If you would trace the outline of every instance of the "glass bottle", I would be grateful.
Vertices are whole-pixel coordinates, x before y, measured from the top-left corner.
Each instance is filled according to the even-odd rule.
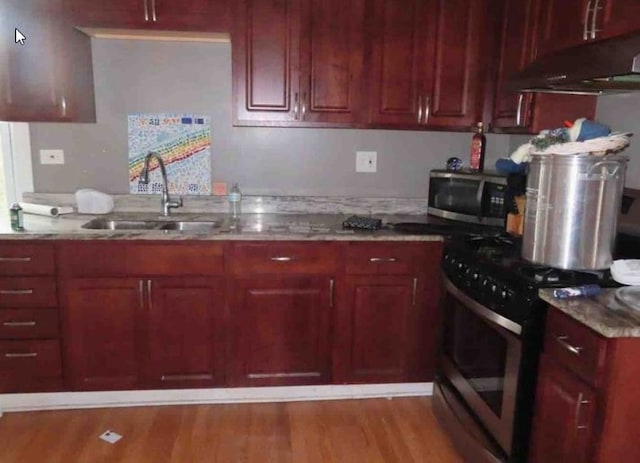
[[[228,195],[229,209],[229,215],[231,219],[239,219],[241,214],[241,205],[242,195],[237,183],[234,183]]]
[[[486,143],[486,138],[483,132],[484,130],[483,123],[479,121],[477,125],[476,132],[472,138],[470,154],[470,169],[476,171],[482,171],[484,167],[484,162]]]
[[[23,211],[18,203],[13,203],[10,208],[10,221],[12,230],[17,231],[24,231],[23,220]]]

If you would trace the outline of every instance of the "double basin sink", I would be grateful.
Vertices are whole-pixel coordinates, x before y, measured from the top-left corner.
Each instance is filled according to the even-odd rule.
[[[186,219],[172,220],[169,218],[139,219],[125,218],[105,218],[101,217],[92,220],[81,226],[86,229],[101,230],[126,231],[170,231],[200,233],[208,233],[220,229],[222,224],[221,220]]]

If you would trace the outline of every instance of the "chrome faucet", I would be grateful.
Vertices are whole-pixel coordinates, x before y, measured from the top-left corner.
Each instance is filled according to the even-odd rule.
[[[167,176],[164,163],[160,155],[154,152],[149,152],[145,158],[143,167],[140,173],[139,183],[148,184],[149,180],[149,163],[151,159],[155,157],[159,165],[163,183],[162,196],[162,212],[163,216],[170,216],[170,208],[177,208],[183,205],[181,196],[178,201],[172,201],[169,195],[167,181]]]

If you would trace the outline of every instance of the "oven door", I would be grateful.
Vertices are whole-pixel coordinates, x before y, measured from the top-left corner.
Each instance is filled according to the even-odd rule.
[[[441,354],[439,363],[440,373],[453,385],[464,401],[507,454],[511,453],[518,374],[521,355],[520,325],[505,318],[478,303],[460,290],[445,277],[445,293],[443,303],[444,326],[442,336]]]

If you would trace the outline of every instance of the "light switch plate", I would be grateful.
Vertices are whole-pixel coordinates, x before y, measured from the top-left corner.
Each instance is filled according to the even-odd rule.
[[[59,149],[44,149],[40,151],[40,163],[43,164],[50,164],[48,165],[56,164],[60,165],[65,163],[64,158],[64,151]]]
[[[377,172],[377,152],[373,151],[356,151],[356,172],[373,173]]]

